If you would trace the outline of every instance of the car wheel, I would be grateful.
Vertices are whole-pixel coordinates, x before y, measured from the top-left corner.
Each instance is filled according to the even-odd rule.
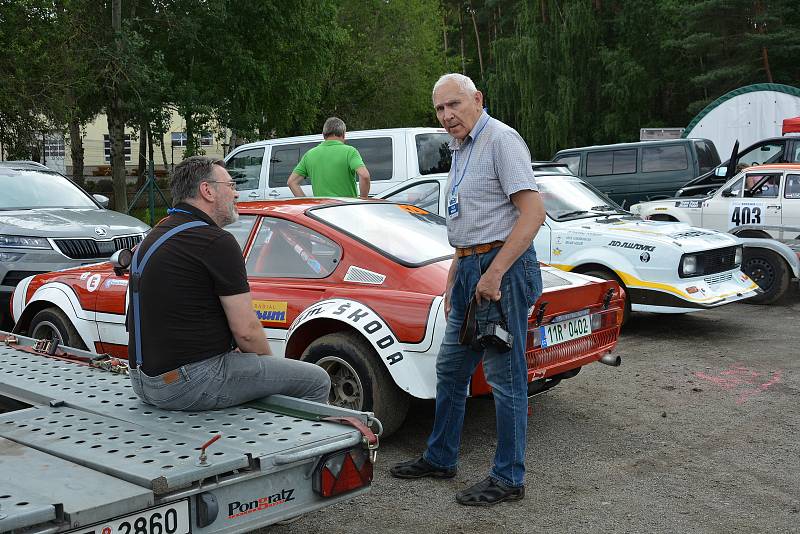
[[[606,280],[615,281],[625,290],[624,305],[623,318],[621,326],[628,322],[631,311],[631,306],[628,292],[621,280],[617,276],[610,272],[602,270],[593,270],[580,273],[582,274]]]
[[[311,343],[304,352],[301,359],[322,366],[328,373],[332,382],[329,402],[333,405],[360,411],[373,411],[383,426],[383,438],[396,431],[404,421],[409,405],[409,396],[400,390],[371,346],[357,334],[346,332],[340,332],[323,336]]]
[[[76,329],[66,315],[59,309],[51,307],[39,311],[33,318],[28,329],[29,337],[36,339],[49,339],[58,340],[60,345],[86,350],[86,347]]]
[[[790,283],[790,274],[788,265],[782,257],[774,252],[765,249],[745,247],[743,254],[742,270],[762,289],[763,293],[748,299],[748,302],[756,304],[771,304],[781,299],[787,293]]]

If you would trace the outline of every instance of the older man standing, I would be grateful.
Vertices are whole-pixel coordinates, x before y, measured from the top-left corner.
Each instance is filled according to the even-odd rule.
[[[541,293],[542,281],[532,241],[546,217],[531,167],[531,156],[523,140],[515,130],[488,115],[483,109],[483,96],[468,77],[458,74],[446,74],[437,81],[433,90],[433,102],[438,119],[451,135],[452,164],[448,180],[447,225],[450,242],[457,250],[450,268],[445,296],[446,332],[437,360],[436,416],[426,450],[420,458],[395,465],[390,472],[397,478],[450,478],[455,477],[469,381],[478,363],[482,361],[487,380],[492,387],[496,408],[497,446],[492,467],[487,478],[456,495],[456,501],[463,505],[484,506],[523,498],[527,420],[527,379],[526,348],[528,311]],[[509,331],[512,339],[510,351],[501,343],[459,344],[459,335],[473,297],[477,304],[478,324],[495,323]]]
[[[355,176],[358,176],[358,197],[367,199],[370,188],[370,175],[356,147],[345,144],[346,127],[344,122],[336,117],[330,117],[325,121],[322,132],[324,141],[304,154],[286,182],[295,197],[305,196],[300,184],[306,177],[311,179],[313,196],[357,197]]]

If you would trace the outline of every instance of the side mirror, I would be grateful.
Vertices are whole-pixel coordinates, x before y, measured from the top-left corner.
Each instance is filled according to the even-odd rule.
[[[121,276],[127,271],[131,264],[133,255],[130,249],[124,248],[126,249],[121,249],[112,254],[109,261],[112,265],[117,276]]]
[[[92,194],[93,198],[104,208],[108,208],[109,202],[109,198],[103,195],[99,194]]]
[[[726,176],[727,171],[727,167],[725,166],[721,166],[716,168],[714,172],[715,176],[722,177]]]

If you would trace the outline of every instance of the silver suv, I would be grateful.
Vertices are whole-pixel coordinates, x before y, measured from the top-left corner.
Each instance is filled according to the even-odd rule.
[[[24,278],[37,274],[106,260],[117,250],[131,247],[140,242],[149,228],[146,224],[130,216],[105,209],[108,199],[100,195],[91,196],[69,179],[39,164],[31,162],[1,162],[0,167],[0,326],[10,321],[9,306],[10,297],[16,285]]]

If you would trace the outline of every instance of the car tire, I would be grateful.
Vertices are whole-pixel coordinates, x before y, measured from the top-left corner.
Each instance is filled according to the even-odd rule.
[[[743,259],[741,268],[764,292],[751,298],[746,301],[753,304],[771,304],[781,299],[786,295],[789,288],[791,276],[788,264],[779,254],[766,249],[745,247],[743,253]]]
[[[580,274],[617,282],[625,291],[625,297],[622,326],[626,324],[629,318],[631,311],[631,305],[628,291],[621,280],[614,274],[608,271],[602,270],[589,270],[591,271],[581,272]]]
[[[57,339],[60,345],[71,347],[83,350],[87,348],[79,334],[70,320],[59,308],[51,307],[39,311],[33,318],[27,330],[29,337],[36,339]]]
[[[302,360],[322,366],[329,374],[332,382],[330,400],[331,404],[355,410],[374,412],[383,427],[383,437],[387,437],[398,429],[405,419],[409,405],[409,396],[398,387],[374,350],[365,339],[357,334],[349,332],[339,332],[326,335],[312,342],[303,353]]]

